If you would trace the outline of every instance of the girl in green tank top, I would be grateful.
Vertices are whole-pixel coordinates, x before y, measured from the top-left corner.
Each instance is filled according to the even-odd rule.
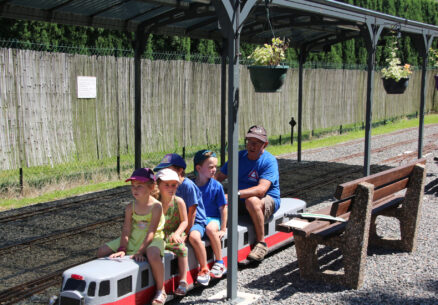
[[[163,170],[158,171],[156,176],[159,192],[160,190],[159,199],[162,204],[165,221],[164,230],[166,246],[166,250],[173,252],[177,256],[180,281],[175,293],[177,295],[185,295],[187,291],[187,277],[188,267],[187,248],[185,244],[186,235],[185,234],[185,230],[188,224],[188,220],[186,206],[183,199],[175,195],[178,187],[180,183],[179,178],[176,172],[167,168],[161,169]]]
[[[106,244],[99,248],[97,256],[101,257],[109,255],[110,258],[121,258],[128,255],[137,261],[143,261],[147,260],[151,268],[156,285],[157,291],[152,303],[153,305],[164,304],[167,296],[164,290],[164,266],[162,260],[165,245],[163,228],[165,220],[162,211],[162,206],[160,202],[152,196],[156,188],[155,176],[152,170],[148,168],[141,168],[134,171],[130,178],[125,182],[131,181],[131,191],[135,200],[132,204],[128,204],[125,209],[125,217],[121,237]]]

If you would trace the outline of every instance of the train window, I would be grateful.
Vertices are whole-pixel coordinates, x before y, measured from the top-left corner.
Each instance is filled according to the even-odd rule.
[[[99,286],[99,296],[105,296],[110,294],[110,281],[108,280],[104,281],[102,281]]]
[[[76,290],[82,292],[85,290],[86,282],[83,280],[79,280],[71,278],[68,278],[66,282],[63,290]]]
[[[95,296],[96,284],[96,282],[91,282],[88,287],[87,295],[90,296]]]
[[[264,232],[265,230],[264,234],[266,237],[269,233],[269,223],[266,223],[264,226]]]
[[[248,232],[245,232],[244,235],[244,245],[247,245],[249,241],[248,238]]]
[[[148,269],[144,270],[143,270],[141,274],[141,288],[149,286],[149,273]]]
[[[130,292],[132,292],[132,276],[128,276],[128,277],[118,280],[117,285],[117,293],[118,297],[122,296]]]

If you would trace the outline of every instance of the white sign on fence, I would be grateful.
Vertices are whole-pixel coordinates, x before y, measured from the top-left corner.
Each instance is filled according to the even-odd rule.
[[[79,99],[90,98],[96,98],[97,96],[96,83],[96,77],[88,76],[78,76],[77,79],[77,95]]]

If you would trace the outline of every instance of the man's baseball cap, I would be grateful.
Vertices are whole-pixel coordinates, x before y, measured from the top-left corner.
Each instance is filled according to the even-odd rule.
[[[261,126],[255,125],[251,127],[250,127],[245,137],[246,138],[255,138],[260,140],[267,144],[268,140],[267,135],[265,128]]]
[[[161,161],[159,165],[157,165],[154,169],[155,171],[172,166],[176,166],[181,168],[186,169],[186,164],[184,160],[180,155],[173,153],[171,154],[166,154]]]
[[[149,168],[141,168],[134,170],[130,178],[126,179],[125,182],[134,181],[148,182],[149,181],[155,181],[155,176],[153,171]]]

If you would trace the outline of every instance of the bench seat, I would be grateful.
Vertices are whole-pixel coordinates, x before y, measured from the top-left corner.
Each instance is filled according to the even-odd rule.
[[[343,218],[346,222],[320,219],[303,219],[295,218],[290,221],[279,225],[277,230],[285,232],[293,232],[297,251],[297,255],[301,278],[326,281],[346,285],[357,290],[362,284],[368,244],[376,246],[410,252],[415,251],[417,230],[424,190],[425,174],[425,159],[421,159],[414,162],[376,174],[339,185],[334,195],[338,200],[330,206],[319,210],[313,213]],[[340,249],[343,255],[343,262],[344,272],[321,271],[316,251],[319,245]],[[379,236],[376,231],[376,220],[379,215],[397,218],[400,226],[401,239],[395,240]]]

